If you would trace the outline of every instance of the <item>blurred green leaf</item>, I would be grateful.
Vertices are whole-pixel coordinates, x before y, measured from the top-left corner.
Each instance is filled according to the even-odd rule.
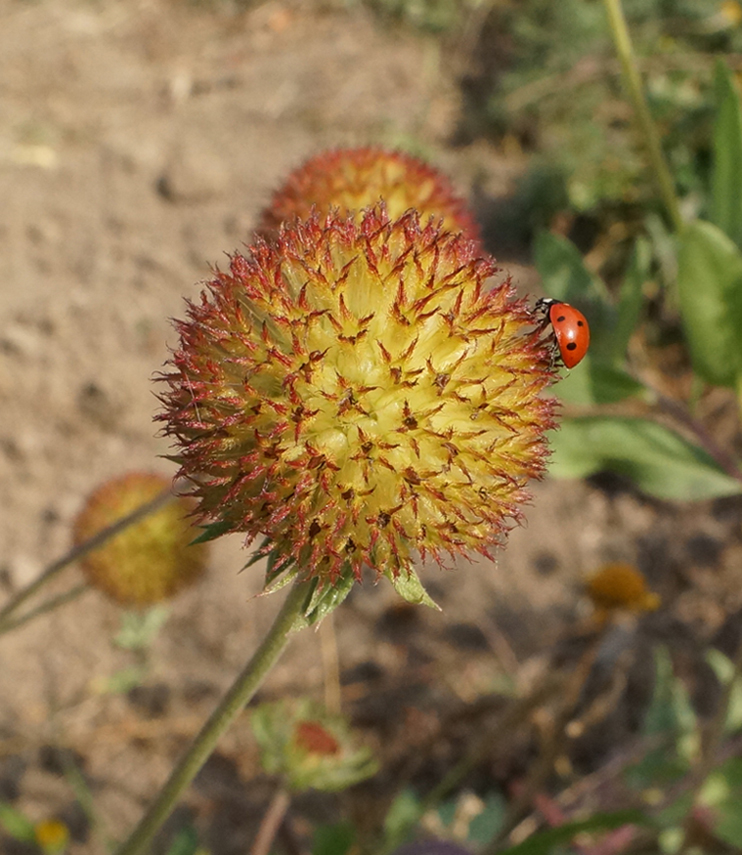
[[[147,675],[147,667],[138,665],[133,665],[114,672],[109,677],[101,680],[99,684],[96,681],[96,690],[101,694],[122,694],[127,692],[143,683]]]
[[[742,112],[739,95],[733,74],[721,59],[716,66],[715,82],[717,106],[713,137],[713,167],[711,187],[711,219],[738,247],[742,247],[742,156]]]
[[[742,369],[742,254],[735,244],[717,227],[707,222],[695,221],[686,226],[679,238],[678,292],[682,321],[688,341],[693,368],[704,380],[712,384],[734,387]]]
[[[590,416],[563,420],[560,430],[551,433],[553,453],[550,473],[557,478],[582,478],[601,471],[610,471],[630,477],[639,489],[655,497],[672,500],[698,500],[739,494],[742,490],[742,483],[725,473],[707,453],[661,425],[641,418]]]
[[[544,287],[548,295],[555,299],[571,303],[577,303],[581,300],[607,300],[607,291],[603,282],[585,266],[582,255],[573,243],[548,231],[541,231],[536,235],[533,248],[534,262],[543,281]]]
[[[5,802],[0,802],[0,824],[11,837],[21,841],[34,843],[35,839],[34,824],[20,812]]]
[[[643,292],[644,283],[648,280],[652,254],[649,242],[640,238],[635,242],[629,264],[620,289],[618,303],[618,317],[616,326],[611,337],[611,348],[613,357],[618,360],[623,359],[630,338],[638,324],[644,299]]]
[[[742,677],[736,674],[734,663],[720,651],[714,648],[709,648],[706,653],[706,660],[714,671],[721,684],[726,686],[730,681],[734,681],[731,687],[728,711],[725,725],[726,731],[733,732],[742,728]]]
[[[471,820],[469,826],[468,841],[480,848],[495,837],[501,831],[507,810],[507,804],[503,796],[498,792],[490,792],[485,798],[484,810]]]
[[[643,737],[651,741],[660,738],[662,743],[650,749],[642,759],[630,769],[627,778],[632,785],[640,789],[659,786],[676,781],[687,773],[698,745],[697,719],[684,684],[675,675],[672,660],[666,647],[658,647],[654,649],[655,661],[655,682],[651,703],[644,716],[641,733]],[[685,802],[679,808],[681,817]]]
[[[122,611],[120,629],[114,639],[114,643],[118,648],[133,650],[145,649],[150,646],[169,616],[170,610],[167,606],[156,605],[143,612],[135,611]]]
[[[714,835],[735,847],[742,849],[742,793],[742,758],[735,757],[729,759],[713,771],[705,782],[700,794],[701,803],[711,808],[714,816],[713,831]]]
[[[196,855],[199,851],[199,844],[197,832],[192,826],[188,826],[179,830],[167,850],[165,855]]]
[[[572,304],[585,314],[590,325],[591,339],[590,349],[593,355],[609,359],[612,355],[611,343],[613,333],[616,328],[616,311],[610,302],[607,289],[603,281],[587,268],[577,247],[568,240],[543,230],[536,237],[533,248],[535,264],[542,279],[545,292],[551,298]]]
[[[648,390],[624,370],[609,363],[595,359],[594,360],[589,353],[575,369],[564,375],[555,388],[557,395],[566,402],[578,405],[587,405],[614,403],[632,396],[650,397]]]
[[[599,813],[585,820],[568,823],[561,826],[534,834],[523,842],[509,848],[501,850],[499,855],[551,855],[554,847],[561,843],[569,842],[578,834],[588,832],[612,830],[630,824],[647,826],[651,824],[650,819],[638,810],[627,810],[609,813]]]
[[[345,855],[355,842],[356,836],[355,830],[352,824],[348,822],[341,822],[330,825],[320,825],[315,829],[311,851],[313,855]]]
[[[384,821],[384,836],[385,840],[383,851],[388,852],[404,843],[419,820],[422,813],[422,805],[420,800],[411,789],[406,789],[396,796],[389,809]]]

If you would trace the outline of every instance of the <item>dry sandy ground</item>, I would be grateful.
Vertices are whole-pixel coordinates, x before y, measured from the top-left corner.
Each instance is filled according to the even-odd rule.
[[[0,483],[0,588],[3,598],[27,583],[69,546],[70,524],[90,490],[107,478],[135,468],[172,473],[151,419],[156,407],[151,380],[175,340],[168,319],[183,313],[182,296],[194,296],[209,267],[247,240],[258,211],[287,171],[323,147],[371,143],[414,145],[451,174],[464,194],[476,178],[493,193],[505,192],[512,170],[485,143],[456,151],[449,144],[460,108],[458,89],[435,44],[381,27],[359,6],[345,10],[276,2],[238,13],[225,4],[203,7],[152,0],[0,2]],[[94,592],[0,640],[0,799],[11,800],[35,819],[62,813],[79,831],[73,853],[102,853],[101,835],[88,835],[51,745],[74,748],[107,833],[119,837],[133,823],[187,736],[192,734],[271,620],[279,600],[252,599],[262,583],[258,573],[237,574],[245,558],[235,537],[215,545],[209,578],[177,599],[165,627],[152,647],[141,697],[106,692],[107,681],[134,661],[111,642],[122,620],[119,610]],[[365,584],[335,619],[341,666],[347,675],[362,662],[399,686],[422,661],[427,695],[386,701],[377,723],[445,695],[467,700],[496,686],[499,674],[548,649],[580,611],[578,580],[607,557],[640,561],[666,597],[682,597],[692,571],[708,589],[708,621],[718,620],[717,578],[739,591],[739,506],[728,502],[714,515],[648,504],[629,493],[608,494],[588,485],[540,485],[527,529],[516,531],[496,566],[481,563],[426,575],[445,611],[411,617],[415,640],[396,631],[390,586]],[[262,808],[263,791],[249,786],[256,754],[243,720],[225,741],[222,756],[231,772],[204,778],[187,799],[215,853],[244,852],[256,826],[247,802]],[[267,695],[304,691],[322,695],[321,635],[306,632],[269,682]],[[711,567],[702,548],[693,564],[685,549],[690,536],[703,536],[716,551]],[[350,706],[376,691],[363,682],[348,685],[344,699]],[[535,289],[532,272],[514,266],[515,282]],[[63,590],[77,580],[72,567],[54,589]]]

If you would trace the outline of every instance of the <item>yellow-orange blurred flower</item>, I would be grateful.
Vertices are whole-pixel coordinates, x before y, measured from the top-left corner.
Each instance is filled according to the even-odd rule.
[[[65,823],[59,820],[53,819],[46,819],[36,824],[34,828],[34,835],[36,842],[46,855],[55,855],[64,851],[68,844],[69,840],[69,830]]]
[[[274,194],[270,204],[264,211],[258,231],[263,234],[275,233],[281,224],[293,218],[307,219],[314,207],[322,219],[334,208],[345,216],[384,201],[390,219],[397,219],[411,209],[416,209],[423,223],[431,217],[441,221],[444,229],[464,233],[472,240],[479,241],[479,229],[465,202],[454,190],[449,180],[439,171],[420,159],[399,151],[387,151],[379,146],[333,150],[314,156],[289,175],[286,181]]]
[[[205,544],[191,544],[197,534],[187,518],[193,507],[191,500],[178,498],[132,525],[81,559],[82,570],[90,583],[121,604],[131,606],[148,606],[169,597],[198,578],[205,569]],[[133,472],[106,482],[91,495],[74,523],[73,542],[78,545],[154,499],[171,485],[170,479],[151,473]]]
[[[623,610],[635,612],[655,611],[661,605],[659,596],[648,589],[645,578],[637,568],[627,563],[618,562],[605,565],[587,580],[586,591],[596,610],[603,612]]]

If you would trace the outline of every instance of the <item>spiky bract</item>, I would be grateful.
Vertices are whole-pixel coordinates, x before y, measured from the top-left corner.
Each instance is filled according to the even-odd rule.
[[[318,218],[286,227],[275,245],[258,241],[247,256],[233,255],[229,272],[217,272],[199,303],[189,305],[188,320],[178,323],[181,341],[165,378],[170,388],[163,396],[165,431],[176,440],[182,475],[193,482],[202,519],[226,530],[246,532],[249,540],[263,534],[277,554],[309,576],[332,582],[349,567],[358,578],[365,564],[392,578],[411,570],[413,557],[475,550],[485,554],[520,516],[519,505],[527,499],[526,481],[542,472],[548,451],[544,432],[552,427],[553,400],[539,395],[554,377],[530,311],[505,281],[488,291],[484,282],[497,271],[493,261],[478,257],[471,241],[420,222],[414,212],[391,222],[381,208],[366,212],[361,219]]]
[[[411,208],[417,210],[423,223],[432,216],[436,221],[441,220],[444,229],[464,232],[473,240],[479,240],[479,229],[465,202],[457,195],[448,179],[439,171],[423,161],[406,153],[374,147],[333,150],[314,156],[289,175],[284,185],[275,192],[270,204],[263,213],[259,233],[274,233],[281,224],[294,218],[307,219],[314,206],[322,219],[335,207],[343,215],[356,213],[383,200],[391,219],[399,218]]]
[[[169,597],[198,578],[205,570],[206,548],[204,544],[189,545],[194,538],[194,531],[186,516],[193,510],[192,500],[174,498],[170,503],[130,526],[100,547],[85,555],[81,561],[83,572],[91,584],[121,604],[141,607],[153,604]],[[79,545],[110,525],[120,520],[154,499],[170,486],[170,479],[154,473],[133,472],[106,482],[91,495],[74,523],[73,536],[75,544]]]

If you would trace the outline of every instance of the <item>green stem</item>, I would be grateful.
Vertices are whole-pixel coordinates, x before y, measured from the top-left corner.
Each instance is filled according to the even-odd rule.
[[[154,802],[129,837],[116,851],[115,855],[138,855],[144,851],[160,827],[165,821],[188,786],[211,754],[220,738],[238,714],[254,695],[265,677],[285,649],[291,634],[304,625],[301,621],[312,589],[307,583],[295,583],[268,633],[261,644],[195,738],[191,746],[173,771]]]
[[[38,578],[17,593],[0,611],[0,629],[6,630],[7,619],[17,608],[53,579],[67,566],[107,541],[128,527],[154,512],[174,499],[173,491],[169,488],[164,490],[153,499],[139,507],[126,516],[102,530],[92,537],[75,547],[66,554],[47,567]]]
[[[0,622],[0,636],[19,627],[39,616],[54,610],[58,607],[75,599],[90,588],[88,582],[84,582],[69,590],[46,600],[36,607],[16,618],[8,618]]]
[[[628,91],[645,143],[662,199],[674,229],[679,234],[684,226],[672,176],[663,155],[660,139],[645,97],[632,47],[630,36],[620,0],[604,0],[612,34],[618,57],[621,64],[624,83]]]

